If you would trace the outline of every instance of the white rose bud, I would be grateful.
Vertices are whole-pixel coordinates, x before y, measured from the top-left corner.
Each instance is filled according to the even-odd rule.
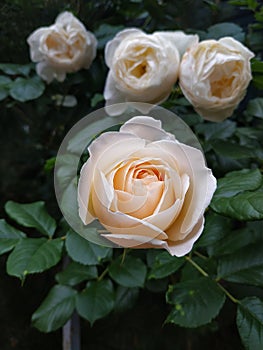
[[[78,193],[79,215],[85,226],[97,218],[108,232],[101,235],[121,247],[140,248],[164,248],[172,255],[183,256],[191,250],[194,243],[202,233],[204,225],[204,212],[210,202],[216,187],[216,181],[210,169],[206,167],[204,156],[200,150],[179,142],[174,136],[162,129],[161,122],[150,117],[137,116],[129,120],[121,127],[119,132],[105,132],[92,142],[89,148],[90,157],[82,167],[78,187]]]
[[[75,72],[83,68],[88,69],[90,66],[96,55],[97,41],[95,37],[91,32],[87,31],[83,24],[70,12],[62,12],[57,18],[54,24],[48,27],[42,27],[36,30],[28,37],[27,41],[30,46],[30,57],[33,62],[38,62],[36,69],[37,73],[41,78],[50,83],[54,78],[61,82],[64,81],[67,73]]]
[[[198,113],[205,119],[217,122],[225,119],[231,116],[234,110],[245,96],[247,87],[252,77],[251,75],[250,60],[254,55],[253,53],[238,41],[230,37],[226,37],[219,40],[207,40],[193,46],[184,54],[180,67],[179,80],[180,86],[185,96],[190,102]]]
[[[154,104],[159,104],[168,98],[174,84],[177,80],[179,71],[180,57],[190,45],[198,42],[198,35],[187,35],[180,31],[156,32],[152,34],[147,34],[138,29],[131,28],[119,32],[112,40],[107,43],[105,50],[105,61],[110,70],[108,74],[104,91],[104,97],[106,101],[106,107],[116,103],[127,102],[144,102]],[[112,114],[117,114],[122,112],[119,106],[107,110]],[[124,103],[123,108],[126,108]]]

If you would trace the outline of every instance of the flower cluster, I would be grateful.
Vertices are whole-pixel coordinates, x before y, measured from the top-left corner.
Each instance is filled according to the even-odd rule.
[[[216,188],[216,180],[205,164],[205,159],[201,151],[188,145],[181,143],[171,134],[162,129],[161,122],[150,117],[137,116],[129,120],[121,127],[119,132],[105,132],[89,145],[89,160],[82,166],[78,187],[78,198],[79,216],[85,226],[97,218],[106,229],[104,237],[110,241],[122,247],[146,247],[165,248],[171,255],[182,256],[189,252],[202,231],[204,224],[204,211],[209,204]],[[184,95],[203,118],[214,121],[221,121],[230,116],[243,98],[251,78],[250,59],[255,55],[238,41],[230,37],[225,37],[218,40],[205,40],[200,42],[198,35],[187,34],[181,31],[157,31],[149,35],[137,28],[130,28],[121,31],[105,45],[105,62],[109,69],[104,89],[104,96],[108,114],[121,114],[126,108],[127,104],[134,103],[137,109],[142,110],[165,101],[170,95],[174,85],[178,81]],[[37,62],[36,71],[48,83],[55,79],[63,82],[67,74],[85,68],[89,68],[96,55],[97,41],[94,35],[86,29],[82,23],[69,12],[65,12],[58,16],[54,25],[38,29],[29,36],[30,53],[32,61]]]
[[[117,34],[115,38],[106,45],[105,56],[107,65],[110,69],[107,79],[104,94],[106,106],[114,103],[134,101],[158,104],[167,99],[178,76],[180,86],[185,96],[200,115],[209,120],[216,121],[221,121],[230,116],[244,96],[248,85],[251,79],[250,59],[255,55],[234,38],[226,37],[219,40],[207,40],[200,42],[197,35],[187,35],[180,31],[156,32],[152,34],[147,34],[137,29],[127,29]],[[118,110],[108,109],[112,114],[122,112]]]
[[[105,61],[110,70],[109,71],[104,91],[104,95],[106,102],[106,107],[121,102],[142,102],[154,104],[159,104],[168,98],[174,85],[178,78],[181,57],[187,49],[198,42],[198,35],[187,35],[180,31],[168,32],[156,32],[152,34],[146,34],[141,30],[132,28],[124,30],[118,33],[112,40],[107,43],[105,50]],[[111,114],[117,114],[122,112],[118,105],[114,108],[107,108]]]
[[[122,102],[131,102],[156,104],[160,104],[168,98],[174,85],[178,80],[183,93],[199,114],[208,120],[221,121],[230,116],[243,98],[251,78],[250,59],[255,55],[238,41],[230,37],[225,37],[219,40],[206,40],[199,42],[199,35],[188,35],[181,31],[158,31],[148,35],[140,29],[130,28],[121,31],[105,45],[105,61],[109,69],[104,90],[104,96],[108,113],[113,115],[122,113],[125,108],[125,104],[115,105]],[[36,68],[38,74],[49,83],[55,78],[59,81],[63,81],[67,73],[74,72],[82,68],[89,68],[96,55],[97,40],[91,32],[87,31],[81,22],[67,11],[58,16],[54,25],[38,29],[29,36],[30,53],[32,61],[38,62]]]

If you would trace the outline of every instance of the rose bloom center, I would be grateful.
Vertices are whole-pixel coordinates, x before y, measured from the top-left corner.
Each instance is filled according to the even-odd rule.
[[[137,218],[143,218],[153,214],[154,211],[159,202],[164,190],[164,179],[165,175],[161,164],[156,166],[147,161],[138,163],[140,161],[132,159],[118,166],[113,177],[113,187],[117,196],[118,209],[110,208],[114,211],[119,210]]]
[[[210,81],[211,95],[220,98],[226,98],[231,97],[234,90],[238,84],[239,79],[240,71],[242,67],[240,62],[229,62],[222,65],[215,65],[214,70],[210,77]]]

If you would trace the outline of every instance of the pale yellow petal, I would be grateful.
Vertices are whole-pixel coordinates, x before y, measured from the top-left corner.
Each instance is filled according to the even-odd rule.
[[[203,213],[211,200],[216,187],[216,180],[212,174],[211,170],[206,167],[204,156],[201,151],[194,148],[178,142],[177,143],[164,140],[155,143],[155,147],[160,147],[167,152],[175,157],[176,157],[177,163],[180,164],[180,170],[182,174],[186,174],[189,176],[190,184],[189,188],[185,196],[184,204],[181,210],[180,214],[177,218],[175,225],[177,229],[176,236],[177,234],[177,239],[184,239],[192,230],[199,218],[201,213]],[[172,227],[167,230],[168,237],[174,232]]]

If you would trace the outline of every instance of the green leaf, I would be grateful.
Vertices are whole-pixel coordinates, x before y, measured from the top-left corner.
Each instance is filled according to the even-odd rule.
[[[164,277],[166,278],[158,279],[149,279],[147,280],[145,285],[146,289],[154,293],[165,293],[167,290],[169,282],[169,277]]]
[[[95,265],[100,263],[111,254],[112,250],[111,248],[101,246],[90,242],[82,237],[78,234],[71,230],[70,230],[66,237],[66,248],[69,255],[73,260],[82,264],[87,265]]]
[[[258,169],[244,169],[242,170],[229,173],[223,178],[218,180],[218,186],[210,205],[213,210],[220,214],[232,217],[238,220],[258,220],[263,218],[263,209],[262,207],[263,193],[260,189],[262,181],[262,176]]]
[[[49,236],[47,237],[52,237],[55,231],[56,227],[56,223],[54,219],[48,214],[45,208],[45,203],[41,201],[28,204],[22,204],[11,201],[8,201],[5,206],[5,209],[8,215],[15,221],[22,226],[34,228],[43,234]]]
[[[130,309],[134,306],[137,299],[139,295],[139,288],[129,288],[118,285],[116,292],[116,296],[114,310],[122,312]]]
[[[223,238],[218,241],[213,245],[207,248],[210,256],[217,256],[229,254],[234,252],[242,248],[243,247],[260,240],[262,239],[262,232],[255,232],[251,229],[248,227],[246,227],[241,229],[228,231],[228,232]]]
[[[94,266],[86,266],[75,262],[71,262],[64,270],[58,273],[55,277],[58,283],[65,285],[68,285],[73,286],[77,284],[86,280],[97,278],[98,276],[97,268]]]
[[[232,198],[222,198],[214,199],[211,204],[212,209],[219,213],[236,219],[241,221],[254,220],[259,220],[263,219],[263,209],[262,205],[263,201],[263,192],[259,190],[259,191],[250,192],[248,191],[237,195]]]
[[[9,90],[11,83],[12,85],[12,80],[8,77],[4,76],[0,76],[0,101],[4,100],[8,95],[9,94]]]
[[[242,169],[244,170],[229,172],[225,177],[218,180],[217,187],[214,197],[215,199],[220,198],[230,198],[244,191],[252,191],[258,188],[261,184],[262,180],[262,176],[259,169]]]
[[[104,96],[101,94],[97,93],[92,97],[91,102],[91,107],[93,107],[94,108],[98,103],[103,101],[104,100]]]
[[[23,78],[19,77],[15,79],[15,80],[12,84],[10,91],[10,95],[12,98],[21,102],[25,102],[27,101],[36,99],[42,95],[45,89],[45,85],[39,77],[35,76],[36,77],[28,78]]]
[[[210,212],[206,217],[205,223],[204,230],[200,238],[195,245],[195,247],[206,247],[215,244],[215,243],[223,238],[231,228],[231,220],[215,213],[214,212]]]
[[[236,133],[239,138],[243,144],[245,144],[252,141],[252,140],[255,141],[259,140],[263,138],[263,130],[257,128],[249,127],[238,127]]]
[[[252,59],[251,64],[251,68],[253,73],[263,73],[263,61],[259,61],[255,59]]]
[[[256,297],[248,297],[240,301],[238,305],[237,318],[237,327],[241,338],[244,345],[247,350],[261,350],[263,347],[263,302]]]
[[[258,1],[256,0],[247,0],[248,6],[248,8],[254,11],[259,5]]]
[[[211,140],[210,143],[212,147],[217,154],[221,156],[235,159],[239,159],[254,158],[255,156],[254,149],[229,141],[219,140]]]
[[[171,274],[175,272],[184,264],[185,260],[184,258],[180,258],[172,256],[167,252],[162,252],[162,253],[156,256],[152,269],[150,271],[148,278],[151,279],[160,279],[170,275]]]
[[[245,37],[245,35],[242,28],[236,24],[232,23],[224,22],[223,23],[219,23],[212,26],[208,28],[206,39],[215,39],[215,40],[219,39],[223,37],[230,36],[241,42],[243,42]]]
[[[166,320],[166,323],[174,323],[183,327],[198,327],[208,323],[217,316],[225,301],[225,295],[217,285],[215,282],[206,277],[200,277],[202,278],[185,281],[169,287],[166,297],[168,302],[173,305],[173,308]]]
[[[228,120],[226,120],[220,123],[203,123],[196,126],[196,131],[204,135],[206,141],[210,140],[219,139],[224,139],[229,137],[232,136],[235,131],[236,127],[236,123],[232,121]]]
[[[232,254],[224,256],[219,260],[218,267],[218,278],[233,282],[249,284],[259,286],[263,286],[263,257],[262,253],[263,249],[263,242],[258,242],[245,247]]]
[[[109,268],[109,273],[112,279],[119,284],[125,287],[143,287],[146,277],[147,269],[143,261],[137,258],[130,256],[126,256],[124,262],[122,262],[122,257],[118,257],[115,261],[112,262]]]
[[[13,249],[17,243],[22,239],[20,238],[26,237],[26,235],[22,232],[9,225],[4,219],[0,219],[0,255],[5,253]]]
[[[28,274],[37,273],[42,272],[50,268],[58,263],[61,257],[62,250],[63,246],[63,242],[60,238],[53,240],[48,240],[45,238],[25,238],[20,240],[14,249],[9,256],[7,262],[7,272],[9,275],[18,277],[23,280]]]
[[[9,75],[21,75],[28,76],[28,75],[33,68],[34,66],[33,64],[29,64],[23,65],[8,63],[1,63],[0,66],[0,70]]]
[[[49,292],[47,296],[39,307],[32,316],[32,322],[33,326],[43,332],[49,332],[54,331],[63,326],[71,316],[75,307],[75,297],[77,292],[71,288],[66,286],[56,285]]]
[[[210,278],[215,279],[217,275],[217,262],[214,258],[209,258],[205,259],[197,256],[192,256],[191,260],[198,265],[205,271],[206,271]],[[200,279],[200,272],[189,262],[183,266],[181,273],[181,277],[180,282],[185,281],[197,279]]]
[[[98,49],[103,49],[106,43],[110,40],[120,31],[125,27],[122,25],[115,26],[107,24],[101,24],[98,29],[94,33],[98,41]]]
[[[259,97],[254,99],[253,99],[249,101],[247,108],[247,113],[252,116],[263,119],[263,98]]]
[[[247,34],[246,39],[247,45],[248,43],[249,48],[255,52],[262,50],[263,46],[262,39],[262,31],[260,30],[258,31],[251,31]]]
[[[254,85],[255,85],[257,89],[263,89],[263,74],[258,74],[254,73],[253,77],[253,81],[252,79]]]
[[[154,263],[156,258],[160,253],[161,252],[157,249],[148,249],[146,252],[146,259],[148,267],[152,267]]]
[[[113,286],[110,280],[102,280],[100,281],[93,281],[88,283],[86,288],[82,292],[77,295],[76,306],[79,315],[88,320],[92,324],[97,320],[104,317],[112,311],[114,307],[114,293]]]

